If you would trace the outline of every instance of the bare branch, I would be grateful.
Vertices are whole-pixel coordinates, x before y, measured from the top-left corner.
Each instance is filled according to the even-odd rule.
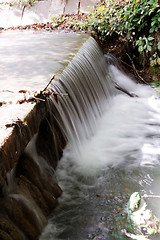
[[[55,77],[55,75],[54,75],[49,82],[42,92],[46,91],[46,90],[51,83]]]
[[[134,70],[140,80],[146,84],[150,86],[139,74],[136,68],[135,67],[134,63],[133,62],[133,61],[128,53],[126,53],[130,60],[132,64]]]

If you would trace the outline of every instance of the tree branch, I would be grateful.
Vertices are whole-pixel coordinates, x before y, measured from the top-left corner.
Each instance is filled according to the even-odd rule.
[[[132,64],[134,70],[140,80],[146,84],[150,86],[139,74],[136,68],[135,67],[134,63],[133,62],[133,61],[128,53],[126,53],[126,54],[129,58]]]

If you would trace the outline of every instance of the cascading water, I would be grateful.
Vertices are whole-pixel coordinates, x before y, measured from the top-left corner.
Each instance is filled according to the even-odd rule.
[[[142,194],[146,193],[160,195],[159,183],[160,161],[160,126],[159,122],[160,118],[160,101],[155,90],[149,87],[138,84],[133,81],[124,73],[111,63],[107,65],[104,57],[95,41],[90,38],[62,74],[59,81],[54,84],[54,91],[59,94],[66,93],[69,95],[64,97],[58,96],[58,101],[55,106],[62,119],[57,119],[58,123],[63,126],[62,130],[69,141],[65,149],[56,171],[58,182],[63,191],[62,197],[59,200],[59,206],[50,218],[49,222],[40,239],[43,240],[60,240],[64,239],[68,240],[101,239],[129,239],[124,234],[122,229],[129,229],[126,213],[127,204],[129,197],[133,192],[138,191]],[[147,199],[148,205],[159,218],[160,216],[159,199]],[[113,82],[117,84],[127,91],[138,97],[132,97],[114,88]],[[148,239],[159,239],[159,236],[155,236]]]

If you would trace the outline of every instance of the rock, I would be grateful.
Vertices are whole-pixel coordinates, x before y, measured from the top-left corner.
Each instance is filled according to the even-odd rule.
[[[18,188],[18,192],[24,192],[22,193],[26,195],[25,192],[29,191],[29,192],[31,196],[35,202],[39,207],[41,209],[45,216],[48,216],[50,212],[49,208],[41,192],[38,187],[31,183],[25,176],[22,175],[21,174],[17,180],[17,184],[19,189]]]
[[[13,240],[13,238],[11,238],[11,236],[7,233],[2,230],[0,230],[0,239],[5,240]]]
[[[8,219],[6,218],[1,214],[0,215],[0,239],[5,240],[25,240],[23,233],[19,230],[15,224]]]
[[[40,214],[38,213],[36,205],[33,204],[32,201],[28,201],[31,199],[27,199],[25,196],[18,194],[14,194],[9,197],[6,200],[4,207],[8,216],[11,220],[11,221],[15,223],[25,235],[28,239],[33,240],[38,240],[38,237],[42,231],[45,225],[44,222],[44,220],[42,220]],[[46,220],[45,224],[47,222]]]
[[[26,153],[24,152],[20,157],[16,167],[16,177],[23,175],[31,182],[36,186],[38,187],[44,198],[45,196],[44,191],[48,191],[51,194],[56,198],[60,196],[62,192],[62,191],[55,180],[53,175],[53,171],[49,172],[49,168],[42,166],[42,169],[38,163],[34,161],[32,157],[31,157]]]
[[[53,168],[47,164],[47,163],[42,157],[38,156],[38,159],[35,160],[31,157],[25,152],[21,154],[21,155],[17,164],[12,172],[11,177],[8,181],[15,184],[9,184],[8,190],[6,187],[5,193],[5,197],[4,208],[8,216],[20,229],[30,240],[36,240],[41,233],[43,229],[47,223],[47,217],[53,209],[57,204],[57,198],[61,195],[62,191],[55,180]]]

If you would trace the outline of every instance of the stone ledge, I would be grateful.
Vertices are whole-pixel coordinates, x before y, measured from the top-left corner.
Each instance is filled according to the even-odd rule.
[[[26,113],[27,110],[30,110],[28,114],[23,118],[21,114],[21,118],[22,122],[16,124],[12,127],[9,127],[5,132],[5,128],[1,129],[0,133],[1,137],[0,159],[0,175],[4,177],[5,178],[6,177],[6,173],[11,170],[17,161],[20,155],[24,150],[28,143],[36,132],[37,132],[41,121],[44,117],[46,113],[47,109],[46,103],[42,102],[33,105],[29,104],[29,106],[23,114]],[[26,107],[27,103],[23,105],[20,107]],[[26,126],[22,124],[26,122]],[[5,111],[8,111],[7,107]]]

